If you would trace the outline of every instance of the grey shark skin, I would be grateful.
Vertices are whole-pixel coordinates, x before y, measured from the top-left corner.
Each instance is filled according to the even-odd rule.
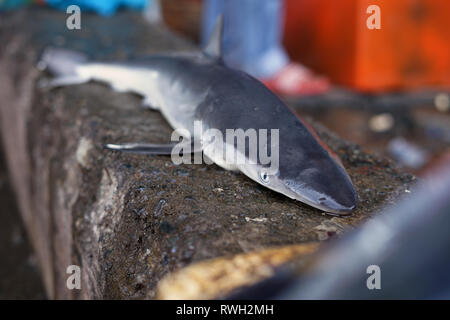
[[[58,76],[45,85],[56,86],[80,83],[94,80],[109,83],[114,90],[135,92],[143,96],[143,103],[147,106],[159,110],[174,129],[185,129],[194,134],[193,125],[195,120],[201,120],[204,131],[210,128],[218,129],[225,135],[225,129],[279,129],[279,171],[267,176],[264,166],[258,163],[238,165],[231,167],[224,165],[223,159],[216,159],[213,155],[209,155],[212,161],[228,170],[239,170],[253,180],[270,189],[329,213],[344,215],[349,214],[357,205],[357,196],[354,187],[344,168],[323,145],[311,130],[274,94],[259,81],[243,72],[228,68],[221,59],[220,52],[222,21],[219,19],[210,41],[204,51],[178,54],[154,55],[140,61],[129,61],[121,63],[105,63],[89,62],[81,55],[59,49],[50,49],[45,52],[39,65]],[[153,154],[170,154],[171,146],[136,144],[115,145],[110,143],[107,148],[117,150]]]

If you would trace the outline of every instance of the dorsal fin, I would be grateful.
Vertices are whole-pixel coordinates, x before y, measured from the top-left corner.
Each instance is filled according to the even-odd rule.
[[[203,50],[204,54],[211,58],[216,59],[220,59],[222,55],[221,49],[222,47],[223,22],[223,15],[219,15],[212,33],[204,49]]]

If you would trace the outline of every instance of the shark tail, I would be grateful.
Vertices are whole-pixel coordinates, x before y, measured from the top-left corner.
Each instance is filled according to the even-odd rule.
[[[76,70],[79,66],[84,64],[88,62],[87,56],[82,53],[75,51],[59,48],[50,47],[45,49],[37,66],[41,70],[46,70],[58,77],[76,75]]]
[[[47,71],[55,77],[51,80],[43,79],[38,83],[41,88],[50,87],[55,87],[83,83],[89,81],[89,79],[80,75],[78,71],[78,68],[88,63],[88,57],[82,53],[75,51],[59,48],[50,47],[45,49],[37,66],[38,69]]]

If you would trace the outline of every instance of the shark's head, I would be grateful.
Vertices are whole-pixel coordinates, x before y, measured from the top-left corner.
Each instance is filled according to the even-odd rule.
[[[326,212],[342,215],[348,214],[357,206],[357,194],[351,181],[344,168],[331,157],[322,156],[308,162],[310,164],[298,166],[298,163],[286,163],[280,167],[278,178],[279,182],[281,182],[286,193],[289,196]]]
[[[356,207],[357,201],[357,195],[350,179],[345,171],[341,166],[329,161],[329,159],[323,159],[323,160],[312,164],[308,167],[300,166],[295,162],[285,164],[280,166],[279,170],[274,172],[263,166],[252,164],[241,170],[255,181],[266,187],[282,194],[288,197],[302,202],[326,212],[341,215],[349,214]]]
[[[280,140],[280,148],[279,163],[276,169],[258,164],[250,164],[242,166],[239,169],[253,180],[268,188],[280,193],[288,197],[302,202],[326,212],[341,215],[347,215],[357,206],[357,194],[351,180],[343,167],[333,154],[318,144],[314,146],[304,147],[305,141],[301,142],[297,140],[297,146],[292,145],[288,148],[289,142],[283,144],[283,140]]]

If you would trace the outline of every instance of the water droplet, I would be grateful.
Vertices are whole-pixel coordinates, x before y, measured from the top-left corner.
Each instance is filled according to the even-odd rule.
[[[160,216],[162,212],[163,207],[167,205],[167,203],[168,203],[166,199],[163,198],[159,200],[154,209],[154,215],[156,216]]]

